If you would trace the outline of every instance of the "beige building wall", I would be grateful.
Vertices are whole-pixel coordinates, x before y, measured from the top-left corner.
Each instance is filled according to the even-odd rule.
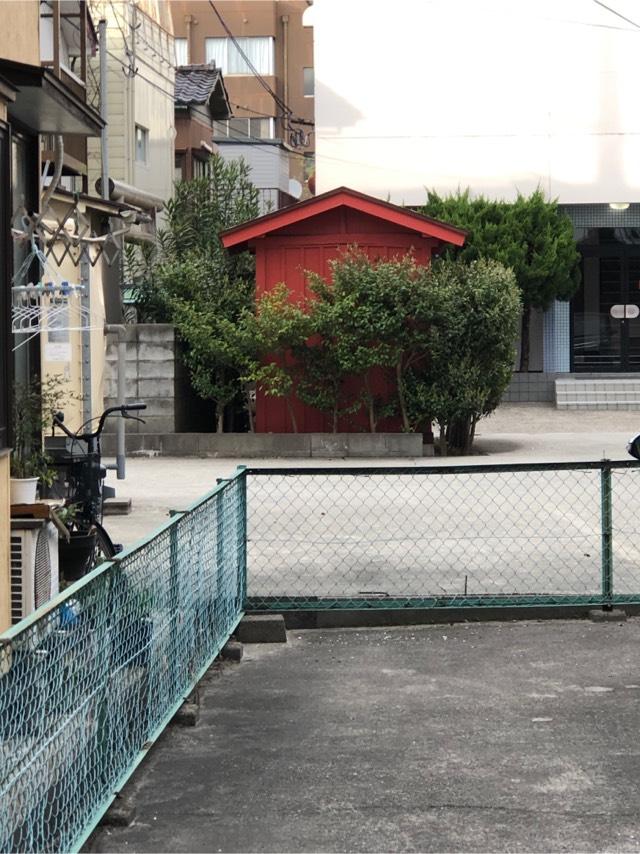
[[[135,5],[124,0],[90,0],[90,11],[96,27],[101,17],[107,21],[108,68],[107,83],[107,110],[109,161],[108,165],[109,177],[122,181],[167,200],[173,192],[174,124],[174,90],[175,76],[173,62],[174,51],[171,18],[167,3],[142,0]],[[101,154],[100,139],[89,139],[89,185],[92,189],[101,173]],[[148,133],[145,160],[136,160],[136,124]],[[99,55],[90,62],[95,80],[99,80]]]
[[[40,66],[39,31],[39,0],[0,0],[0,14],[1,18],[0,35],[0,57],[10,60],[32,65]]]

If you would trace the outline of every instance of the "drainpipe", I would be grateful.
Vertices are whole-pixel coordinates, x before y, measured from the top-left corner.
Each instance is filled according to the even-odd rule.
[[[192,33],[192,26],[196,23],[195,18],[191,15],[186,15],[184,19],[186,25],[187,51],[187,64],[192,64],[192,51],[191,47]]]
[[[117,406],[124,405],[126,393],[126,341],[125,337],[126,329],[124,325],[116,324],[105,324],[104,330],[105,334],[113,333],[118,335],[118,350],[117,397]],[[125,480],[125,425],[124,418],[120,417],[117,422],[117,441],[116,464],[117,480]]]
[[[107,114],[107,24],[106,19],[101,19],[98,26],[99,36],[100,64],[100,113],[101,117],[105,123],[101,132],[101,163],[102,185],[104,189],[102,195],[103,199],[108,199],[108,141]]]

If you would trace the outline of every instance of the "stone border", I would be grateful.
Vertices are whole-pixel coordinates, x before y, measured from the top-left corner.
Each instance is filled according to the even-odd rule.
[[[433,455],[433,445],[423,445],[423,436],[419,433],[340,433],[334,434],[312,433],[286,434],[226,433],[222,434],[208,433],[128,433],[126,440],[127,456],[161,456],[260,459],[271,458],[412,458]],[[102,435],[102,451],[104,456],[114,456],[116,448],[114,435]]]

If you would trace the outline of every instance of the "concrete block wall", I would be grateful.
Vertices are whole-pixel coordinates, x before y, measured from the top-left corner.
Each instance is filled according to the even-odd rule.
[[[173,433],[176,429],[176,348],[174,327],[169,324],[139,324],[126,327],[126,402],[141,401],[147,403],[147,409],[140,415],[147,421],[144,425],[134,421],[127,421],[127,433]],[[117,367],[118,335],[110,334],[107,338],[105,377],[105,407],[117,404]],[[116,419],[111,419],[107,422],[108,432],[115,432]]]

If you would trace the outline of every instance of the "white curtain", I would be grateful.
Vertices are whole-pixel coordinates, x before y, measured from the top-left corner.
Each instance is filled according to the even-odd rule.
[[[228,73],[227,60],[227,43],[229,40],[225,38],[206,38],[205,43],[205,56],[207,64],[213,62],[217,68],[221,69],[224,73]]]
[[[252,74],[253,72],[241,54],[240,50],[244,53],[259,74],[268,75],[274,75],[274,39],[270,37],[240,37],[236,40],[240,49],[229,39],[223,38],[207,38],[205,42],[206,58],[207,63],[212,62],[226,74]]]
[[[177,38],[174,40],[175,52],[175,66],[184,66],[189,64],[188,59],[188,43],[186,38]]]

